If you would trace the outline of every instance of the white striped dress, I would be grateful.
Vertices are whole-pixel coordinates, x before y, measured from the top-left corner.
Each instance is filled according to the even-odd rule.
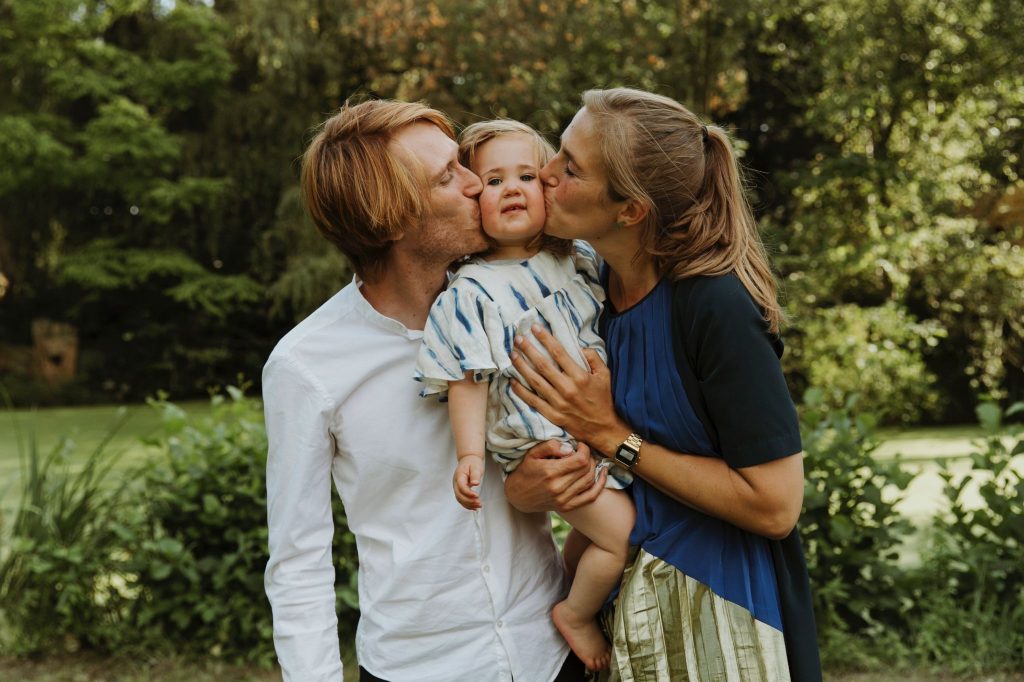
[[[544,353],[543,348],[529,330],[535,324],[547,328],[583,368],[588,366],[579,348],[591,348],[607,358],[597,327],[605,294],[599,280],[597,255],[587,243],[578,241],[573,256],[559,257],[543,251],[528,259],[486,261],[478,258],[461,266],[447,287],[432,306],[413,378],[423,383],[422,396],[436,395],[446,401],[449,382],[461,380],[471,371],[476,382],[489,381],[486,440],[486,447],[507,474],[515,469],[525,452],[540,442],[550,439],[573,442],[571,436],[528,406],[512,392],[509,379],[513,377],[527,385],[508,359],[516,336],[523,336]],[[622,488],[630,483],[629,473],[619,467],[611,467],[607,487]]]

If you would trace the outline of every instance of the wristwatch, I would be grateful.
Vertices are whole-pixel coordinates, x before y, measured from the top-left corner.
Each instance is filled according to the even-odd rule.
[[[643,443],[642,438],[635,432],[630,434],[615,452],[614,459],[628,470],[632,470],[639,461],[640,449]]]

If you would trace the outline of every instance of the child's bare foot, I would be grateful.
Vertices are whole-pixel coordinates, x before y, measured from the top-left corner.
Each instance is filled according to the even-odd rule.
[[[581,617],[572,610],[565,600],[555,605],[552,612],[552,619],[558,630],[566,640],[572,650],[588,669],[594,671],[608,668],[610,661],[610,653],[609,646],[594,617]]]

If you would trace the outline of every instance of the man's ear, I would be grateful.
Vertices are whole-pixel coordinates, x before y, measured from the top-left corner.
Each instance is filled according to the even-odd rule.
[[[636,199],[626,199],[625,205],[619,212],[617,216],[617,222],[628,228],[638,227],[647,218],[650,209],[648,205]]]

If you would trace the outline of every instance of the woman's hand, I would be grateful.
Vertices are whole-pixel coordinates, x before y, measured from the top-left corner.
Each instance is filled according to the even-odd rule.
[[[589,449],[585,444],[579,443],[575,452],[569,444],[551,440],[536,445],[527,452],[518,466],[505,480],[505,496],[513,506],[525,513],[548,511],[567,512],[593,502],[603,490],[608,470],[602,469],[596,481],[594,475],[595,465]]]
[[[578,440],[585,441],[604,454],[609,454],[630,431],[615,412],[611,389],[610,371],[597,352],[587,348],[582,351],[589,365],[589,370],[582,368],[565,350],[559,341],[544,329],[534,325],[531,331],[558,365],[556,366],[526,340],[520,337],[515,342],[517,352],[512,354],[512,364],[526,380],[533,391],[513,379],[512,389],[518,397],[553,423],[563,428]]]

